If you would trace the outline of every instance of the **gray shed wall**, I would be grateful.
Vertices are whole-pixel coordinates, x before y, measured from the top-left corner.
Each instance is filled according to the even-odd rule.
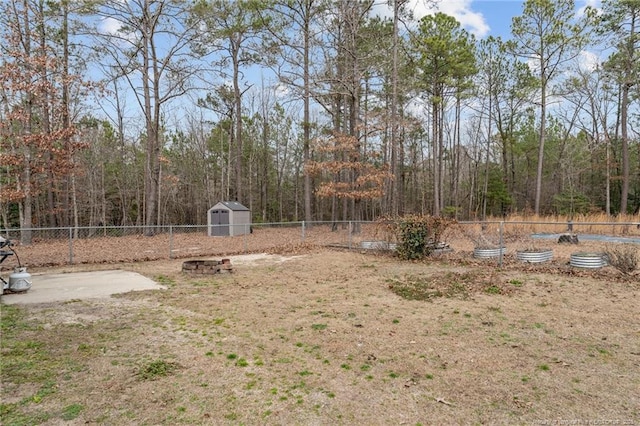
[[[208,210],[208,236],[235,236],[251,233],[251,215],[249,210],[244,206],[237,202],[219,202]]]

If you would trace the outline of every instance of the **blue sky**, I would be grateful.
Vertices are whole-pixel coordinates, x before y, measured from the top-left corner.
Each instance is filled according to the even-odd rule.
[[[472,21],[468,24],[467,29],[473,32],[476,36],[481,37],[490,35],[495,36],[500,36],[505,39],[510,38],[510,27],[512,17],[522,14],[523,2],[518,0],[477,0],[469,2],[469,15],[473,16],[477,14],[481,22],[486,25],[487,34],[480,34],[483,28],[474,26]]]
[[[510,38],[510,27],[512,18],[522,14],[524,0],[438,0],[435,9],[454,17],[461,23],[464,28],[480,39],[489,36],[500,36],[504,39]],[[409,0],[407,7],[413,11],[415,18],[419,19],[426,14],[433,13],[433,8],[429,8],[429,0]],[[600,0],[575,0],[577,14],[586,6],[600,7]],[[390,12],[381,12],[388,17]]]
[[[490,36],[499,36],[506,40],[510,38],[510,29],[512,18],[522,14],[524,1],[525,0],[408,0],[407,7],[412,11],[416,21],[427,14],[440,11],[456,18],[466,30],[475,35],[478,40]],[[252,71],[246,71],[245,75],[250,75],[254,77],[253,82],[256,87],[260,86],[262,77],[266,77],[269,84],[276,81],[269,71],[256,66]],[[376,0],[373,13],[388,17],[392,16],[391,10],[388,6],[388,0]],[[118,31],[120,24],[113,19],[108,19],[101,23],[101,30],[108,32]],[[577,13],[586,6],[600,7],[600,0],[575,0]],[[588,52],[583,52],[585,57],[581,60],[586,63],[595,63],[598,59],[596,55]],[[130,101],[131,105],[136,105],[135,101]]]

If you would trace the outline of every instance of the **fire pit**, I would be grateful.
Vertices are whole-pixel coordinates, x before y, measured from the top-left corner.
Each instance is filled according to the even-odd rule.
[[[224,271],[231,273],[233,269],[230,259],[223,259],[221,260],[191,260],[183,262],[182,267],[182,272],[193,274],[199,274],[210,275],[223,272]]]

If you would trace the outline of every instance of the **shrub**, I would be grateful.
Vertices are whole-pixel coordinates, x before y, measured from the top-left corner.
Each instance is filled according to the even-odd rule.
[[[456,220],[447,218],[422,215],[409,215],[390,220],[388,219],[383,220],[388,226],[394,235],[397,242],[397,253],[400,258],[406,260],[420,259],[428,255],[436,248],[444,233]]]
[[[605,257],[609,264],[625,274],[630,275],[637,270],[640,263],[640,255],[637,247],[629,244],[614,247],[610,247],[605,250]]]

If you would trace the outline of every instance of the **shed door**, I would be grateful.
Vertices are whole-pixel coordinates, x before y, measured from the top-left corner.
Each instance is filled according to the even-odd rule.
[[[212,210],[211,213],[212,236],[229,236],[229,210],[220,209],[218,210]]]

